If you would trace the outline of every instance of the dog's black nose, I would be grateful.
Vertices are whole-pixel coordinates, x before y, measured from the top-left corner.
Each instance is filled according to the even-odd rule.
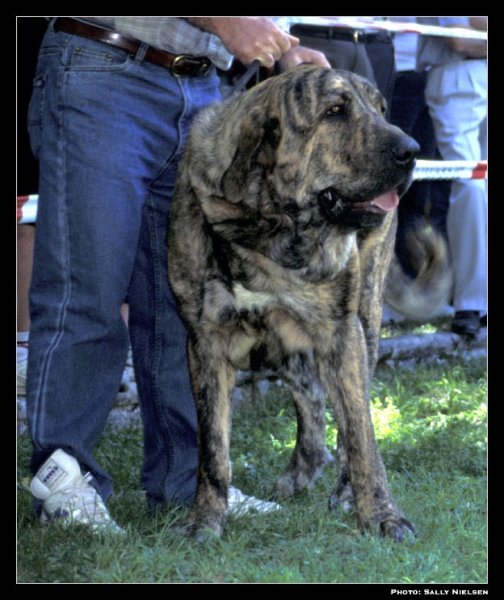
[[[393,147],[392,150],[393,157],[395,162],[400,165],[405,165],[413,161],[418,155],[420,151],[420,146],[414,139],[404,134]]]

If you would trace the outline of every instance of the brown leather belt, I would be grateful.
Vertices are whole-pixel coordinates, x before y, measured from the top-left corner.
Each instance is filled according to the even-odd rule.
[[[134,56],[138,51],[141,45],[140,41],[120,34],[111,30],[105,29],[67,17],[58,17],[54,24],[54,30],[75,35],[106,44],[125,51]],[[213,64],[208,57],[198,57],[187,55],[176,55],[149,46],[143,60],[170,70],[175,77],[196,77],[205,75]]]

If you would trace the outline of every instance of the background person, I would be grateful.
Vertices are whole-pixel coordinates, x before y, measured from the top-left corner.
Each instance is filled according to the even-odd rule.
[[[475,39],[427,36],[420,36],[418,52],[418,70],[428,69],[425,97],[434,125],[437,143],[441,157],[445,160],[480,161],[487,158],[487,41]],[[470,179],[452,180],[447,222],[447,232],[455,279],[453,295],[453,305],[455,314],[452,325],[453,332],[470,337],[476,335],[481,325],[486,324],[487,296],[487,186],[486,180]],[[429,18],[420,17],[418,23],[450,27],[454,26],[486,30],[487,17],[451,17]]]

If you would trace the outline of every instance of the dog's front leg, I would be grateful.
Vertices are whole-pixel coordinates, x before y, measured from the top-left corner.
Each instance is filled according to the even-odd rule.
[[[368,361],[364,334],[360,322],[356,316],[349,315],[342,323],[332,351],[322,359],[321,374],[333,407],[338,427],[338,445],[342,443],[341,456],[345,468],[349,469],[346,475],[354,495],[360,529],[377,531],[382,535],[398,540],[403,540],[405,536],[415,532],[415,527],[400,512],[389,490],[385,469],[376,443],[369,405]],[[344,484],[339,473],[339,485]]]
[[[221,536],[227,517],[228,489],[231,478],[229,447],[231,431],[231,418],[232,396],[235,379],[235,370],[227,363],[225,349],[222,342],[218,340],[211,342],[204,338],[192,339],[189,343],[189,364],[198,417],[198,444],[199,462],[196,495],[187,520],[175,526],[176,529],[185,533],[195,533],[200,541],[213,535]]]

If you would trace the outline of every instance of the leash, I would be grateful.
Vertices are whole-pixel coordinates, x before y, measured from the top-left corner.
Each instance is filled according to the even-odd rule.
[[[255,74],[257,80],[259,76],[259,72],[260,64],[259,60],[255,59],[250,65],[245,72],[237,81],[233,87],[228,91],[224,97],[227,98],[238,94],[245,89],[246,86]]]

